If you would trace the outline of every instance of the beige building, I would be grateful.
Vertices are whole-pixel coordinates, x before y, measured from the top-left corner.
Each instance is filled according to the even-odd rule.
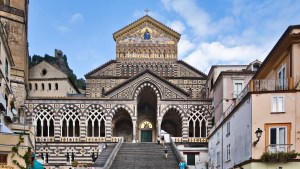
[[[214,126],[210,132],[209,137],[209,168],[242,168],[246,169],[269,168],[275,168],[294,169],[299,168],[300,162],[295,153],[300,152],[300,144],[299,140],[300,136],[300,109],[299,105],[300,101],[299,83],[300,79],[300,46],[299,42],[300,38],[300,25],[289,26],[266,58],[257,72],[241,92],[237,98],[222,115],[220,119]]]
[[[28,97],[66,97],[69,95],[75,94],[79,94],[80,93],[78,89],[68,76],[68,75],[64,73],[50,64],[45,61],[42,61],[42,62],[33,67],[29,70],[29,76],[27,92],[28,92]]]
[[[24,103],[26,95],[25,86],[28,68],[27,61],[28,56],[27,43],[27,18],[28,4],[27,0],[1,0],[0,3],[0,74],[0,147],[0,168],[17,168],[16,164],[12,164],[15,159],[21,166],[25,166],[25,161],[17,155],[13,156],[12,148],[16,146],[20,140],[20,133],[26,132],[21,136],[25,141],[16,147],[20,155],[24,155],[28,148],[34,146],[34,139],[31,134],[29,125],[25,124],[25,115],[22,106]]]

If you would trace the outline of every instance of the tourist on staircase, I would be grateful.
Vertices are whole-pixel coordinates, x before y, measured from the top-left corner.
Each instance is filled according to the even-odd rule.
[[[166,145],[164,149],[165,156],[166,160],[168,156],[168,150]]]

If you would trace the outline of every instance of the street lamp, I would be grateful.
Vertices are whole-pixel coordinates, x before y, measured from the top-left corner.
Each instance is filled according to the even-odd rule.
[[[262,132],[263,132],[259,127],[255,132],[257,139],[254,143],[254,146],[257,146],[255,145],[259,142],[261,135],[262,137]]]

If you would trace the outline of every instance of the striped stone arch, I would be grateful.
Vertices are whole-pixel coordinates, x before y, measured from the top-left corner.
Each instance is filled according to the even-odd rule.
[[[92,104],[88,106],[83,112],[85,114],[87,114],[89,111],[90,110],[93,108],[96,108],[104,111],[104,115],[107,116],[108,116],[108,110],[107,112],[106,108],[101,105],[97,104]]]
[[[127,105],[121,104],[117,104],[119,105],[116,105],[112,108],[111,109],[108,115],[111,119],[113,118],[116,112],[120,109],[125,109],[130,115],[132,119],[134,115],[134,114],[133,110],[129,107]]]
[[[64,111],[65,110],[71,108],[72,109],[76,109],[76,110],[79,114],[81,117],[83,115],[81,109],[77,106],[74,104],[66,104],[62,106],[58,111],[59,113],[63,113]]]
[[[84,114],[87,116],[84,116],[84,125],[85,123],[84,129],[84,133],[81,134],[81,136],[87,137],[85,136],[92,137],[102,137],[106,135],[101,135],[101,130],[104,130],[106,134],[106,132],[107,122],[106,124],[108,114],[107,110],[101,105],[97,104],[91,104],[93,105],[89,105],[84,111]],[[100,126],[104,125],[104,128]]]
[[[161,117],[164,117],[165,113],[171,109],[175,109],[180,113],[180,117],[183,118],[185,114],[185,112],[180,106],[176,105],[169,105],[165,107],[161,110]]]
[[[83,134],[84,124],[83,120],[85,119],[83,116],[83,114],[80,108],[74,104],[66,104],[60,108],[58,112],[59,116],[59,119],[60,133],[62,137],[80,137],[80,136],[82,132]],[[72,129],[70,133],[69,130],[70,132],[69,128],[70,128]]]
[[[47,104],[40,104],[33,109],[34,116],[33,117],[34,119],[32,124],[36,126],[36,130],[35,133],[37,137],[54,137],[55,127],[55,113],[54,109],[51,105]]]
[[[54,107],[48,104],[40,104],[34,108],[33,111],[32,118],[33,116],[33,124],[36,125],[36,117],[37,113],[40,113],[40,111],[45,110],[45,109],[52,113],[53,115],[53,119],[56,114]]]
[[[209,105],[195,105],[191,107],[190,107],[187,112],[187,119],[188,125],[190,121],[196,121],[200,122],[204,120],[207,122],[206,127],[207,125],[206,131],[206,135],[207,135],[209,131],[212,127],[212,118],[211,113],[209,107]],[[200,134],[201,136],[201,133]]]
[[[148,87],[152,88],[156,95],[158,100],[160,100],[162,95],[160,94],[162,93],[158,87],[154,84],[150,82],[144,82],[142,83],[136,87],[133,91],[134,91],[133,98],[135,100],[136,100],[139,94],[143,89],[143,88]]]

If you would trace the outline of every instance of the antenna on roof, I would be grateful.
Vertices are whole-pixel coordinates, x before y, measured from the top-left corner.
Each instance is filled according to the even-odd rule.
[[[145,11],[145,15],[149,15],[147,14],[151,11],[147,8],[143,11]]]

